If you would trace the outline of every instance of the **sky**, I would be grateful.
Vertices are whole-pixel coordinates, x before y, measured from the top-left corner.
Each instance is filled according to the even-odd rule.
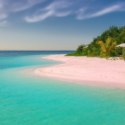
[[[79,45],[84,44],[86,45],[92,42],[94,37],[95,38],[100,35],[103,31],[107,30],[111,26],[119,26],[117,27],[125,26],[125,0],[0,0],[0,50],[75,50]]]

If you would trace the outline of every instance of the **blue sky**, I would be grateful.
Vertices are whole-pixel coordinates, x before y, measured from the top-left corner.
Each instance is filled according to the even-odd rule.
[[[0,0],[0,50],[75,50],[78,45],[84,44],[88,44],[96,37],[111,26],[116,26],[120,27],[125,25],[125,0]]]

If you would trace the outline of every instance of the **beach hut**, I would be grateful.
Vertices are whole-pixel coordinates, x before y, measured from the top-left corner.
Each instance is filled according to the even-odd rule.
[[[125,43],[123,43],[116,46],[117,47],[125,47]]]
[[[122,56],[125,62],[125,43],[123,43],[116,46],[117,47],[123,47],[123,55]]]

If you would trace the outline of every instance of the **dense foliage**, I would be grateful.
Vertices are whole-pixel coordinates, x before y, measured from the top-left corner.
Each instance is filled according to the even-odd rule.
[[[110,29],[105,31],[100,35],[102,36],[97,36],[97,38],[94,38],[92,42],[87,46],[83,45],[80,45],[77,49],[75,53],[71,53],[66,56],[87,56],[94,57],[92,56],[105,57],[118,56],[123,55],[123,48],[119,47],[117,47],[115,46],[123,43],[125,43],[125,27],[120,27],[120,28],[113,26],[109,28]]]

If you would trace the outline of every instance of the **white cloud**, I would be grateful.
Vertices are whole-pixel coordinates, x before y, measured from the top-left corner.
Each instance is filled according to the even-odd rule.
[[[103,15],[109,13],[116,11],[119,11],[121,7],[120,5],[116,5],[109,7],[102,10],[91,15],[90,17],[95,17]]]
[[[109,13],[117,11],[125,11],[125,5],[123,2],[122,4],[120,3],[110,4],[110,7],[109,5],[105,5],[101,4],[99,6],[96,2],[95,4],[96,1],[98,2],[98,0],[77,0],[78,1],[72,0],[64,0],[58,1],[60,0],[54,0],[54,1],[45,7],[36,11],[37,12],[32,15],[34,16],[29,16],[29,15],[25,17],[25,20],[28,22],[34,22],[41,21],[49,17],[53,16],[58,17],[62,17],[67,16],[71,14],[76,14],[76,18],[79,20],[83,20],[84,19],[96,17]]]
[[[79,11],[78,16],[77,14],[77,19],[81,20],[85,19],[90,18],[101,16],[105,14],[117,11],[123,11],[123,5],[121,4],[117,5],[115,5],[102,9],[104,10],[99,10],[96,12],[87,14],[85,9],[84,8],[80,10],[82,11]]]
[[[48,0],[0,0],[0,20],[2,20],[8,17],[9,15],[10,17],[12,13],[16,13],[26,10],[24,11],[28,14],[23,16],[26,22],[36,22],[41,21],[53,16],[54,17],[63,17],[73,14],[71,15],[75,15],[78,20],[83,20],[85,19],[97,17],[102,15],[117,11],[125,11],[125,1],[124,3],[123,0],[115,0],[115,2],[112,0],[113,1],[109,1],[109,3],[105,2],[107,0],[101,0],[103,1],[97,0],[50,0],[52,1]],[[45,4],[42,3],[45,2]],[[121,1],[122,1],[122,3],[120,2]],[[29,11],[30,10],[32,11]],[[20,17],[20,14],[19,15]]]
[[[72,11],[66,10],[64,9],[66,9],[72,4],[68,2],[63,0],[64,1],[55,1],[50,4],[46,7],[37,11],[33,16],[26,16],[25,19],[27,22],[36,22],[41,21],[49,17],[53,16],[58,17],[62,17],[67,16],[72,13],[70,12]]]
[[[36,5],[45,1],[46,0],[0,0],[0,20],[8,17],[8,15],[14,12],[16,12],[28,9]]]
[[[67,0],[65,0],[59,1],[57,0],[55,1],[51,3],[50,2],[50,6],[49,4],[45,9],[46,10],[54,10],[58,9],[65,8],[69,7],[72,3]]]
[[[11,11],[17,12],[15,11],[20,11],[25,10],[32,7],[33,6],[40,3],[44,2],[46,0],[22,0],[17,2],[16,2],[12,5],[11,9],[13,10]]]
[[[70,12],[56,12],[52,10],[48,11],[45,13],[39,15],[35,15],[31,17],[27,17],[29,16],[25,17],[25,20],[28,22],[36,22],[41,21],[47,18],[52,16],[61,17],[66,16],[70,14]]]
[[[41,15],[36,15],[32,17],[25,17],[25,20],[28,22],[36,22],[46,19],[48,17],[53,15],[55,13],[53,11],[49,11]]]

